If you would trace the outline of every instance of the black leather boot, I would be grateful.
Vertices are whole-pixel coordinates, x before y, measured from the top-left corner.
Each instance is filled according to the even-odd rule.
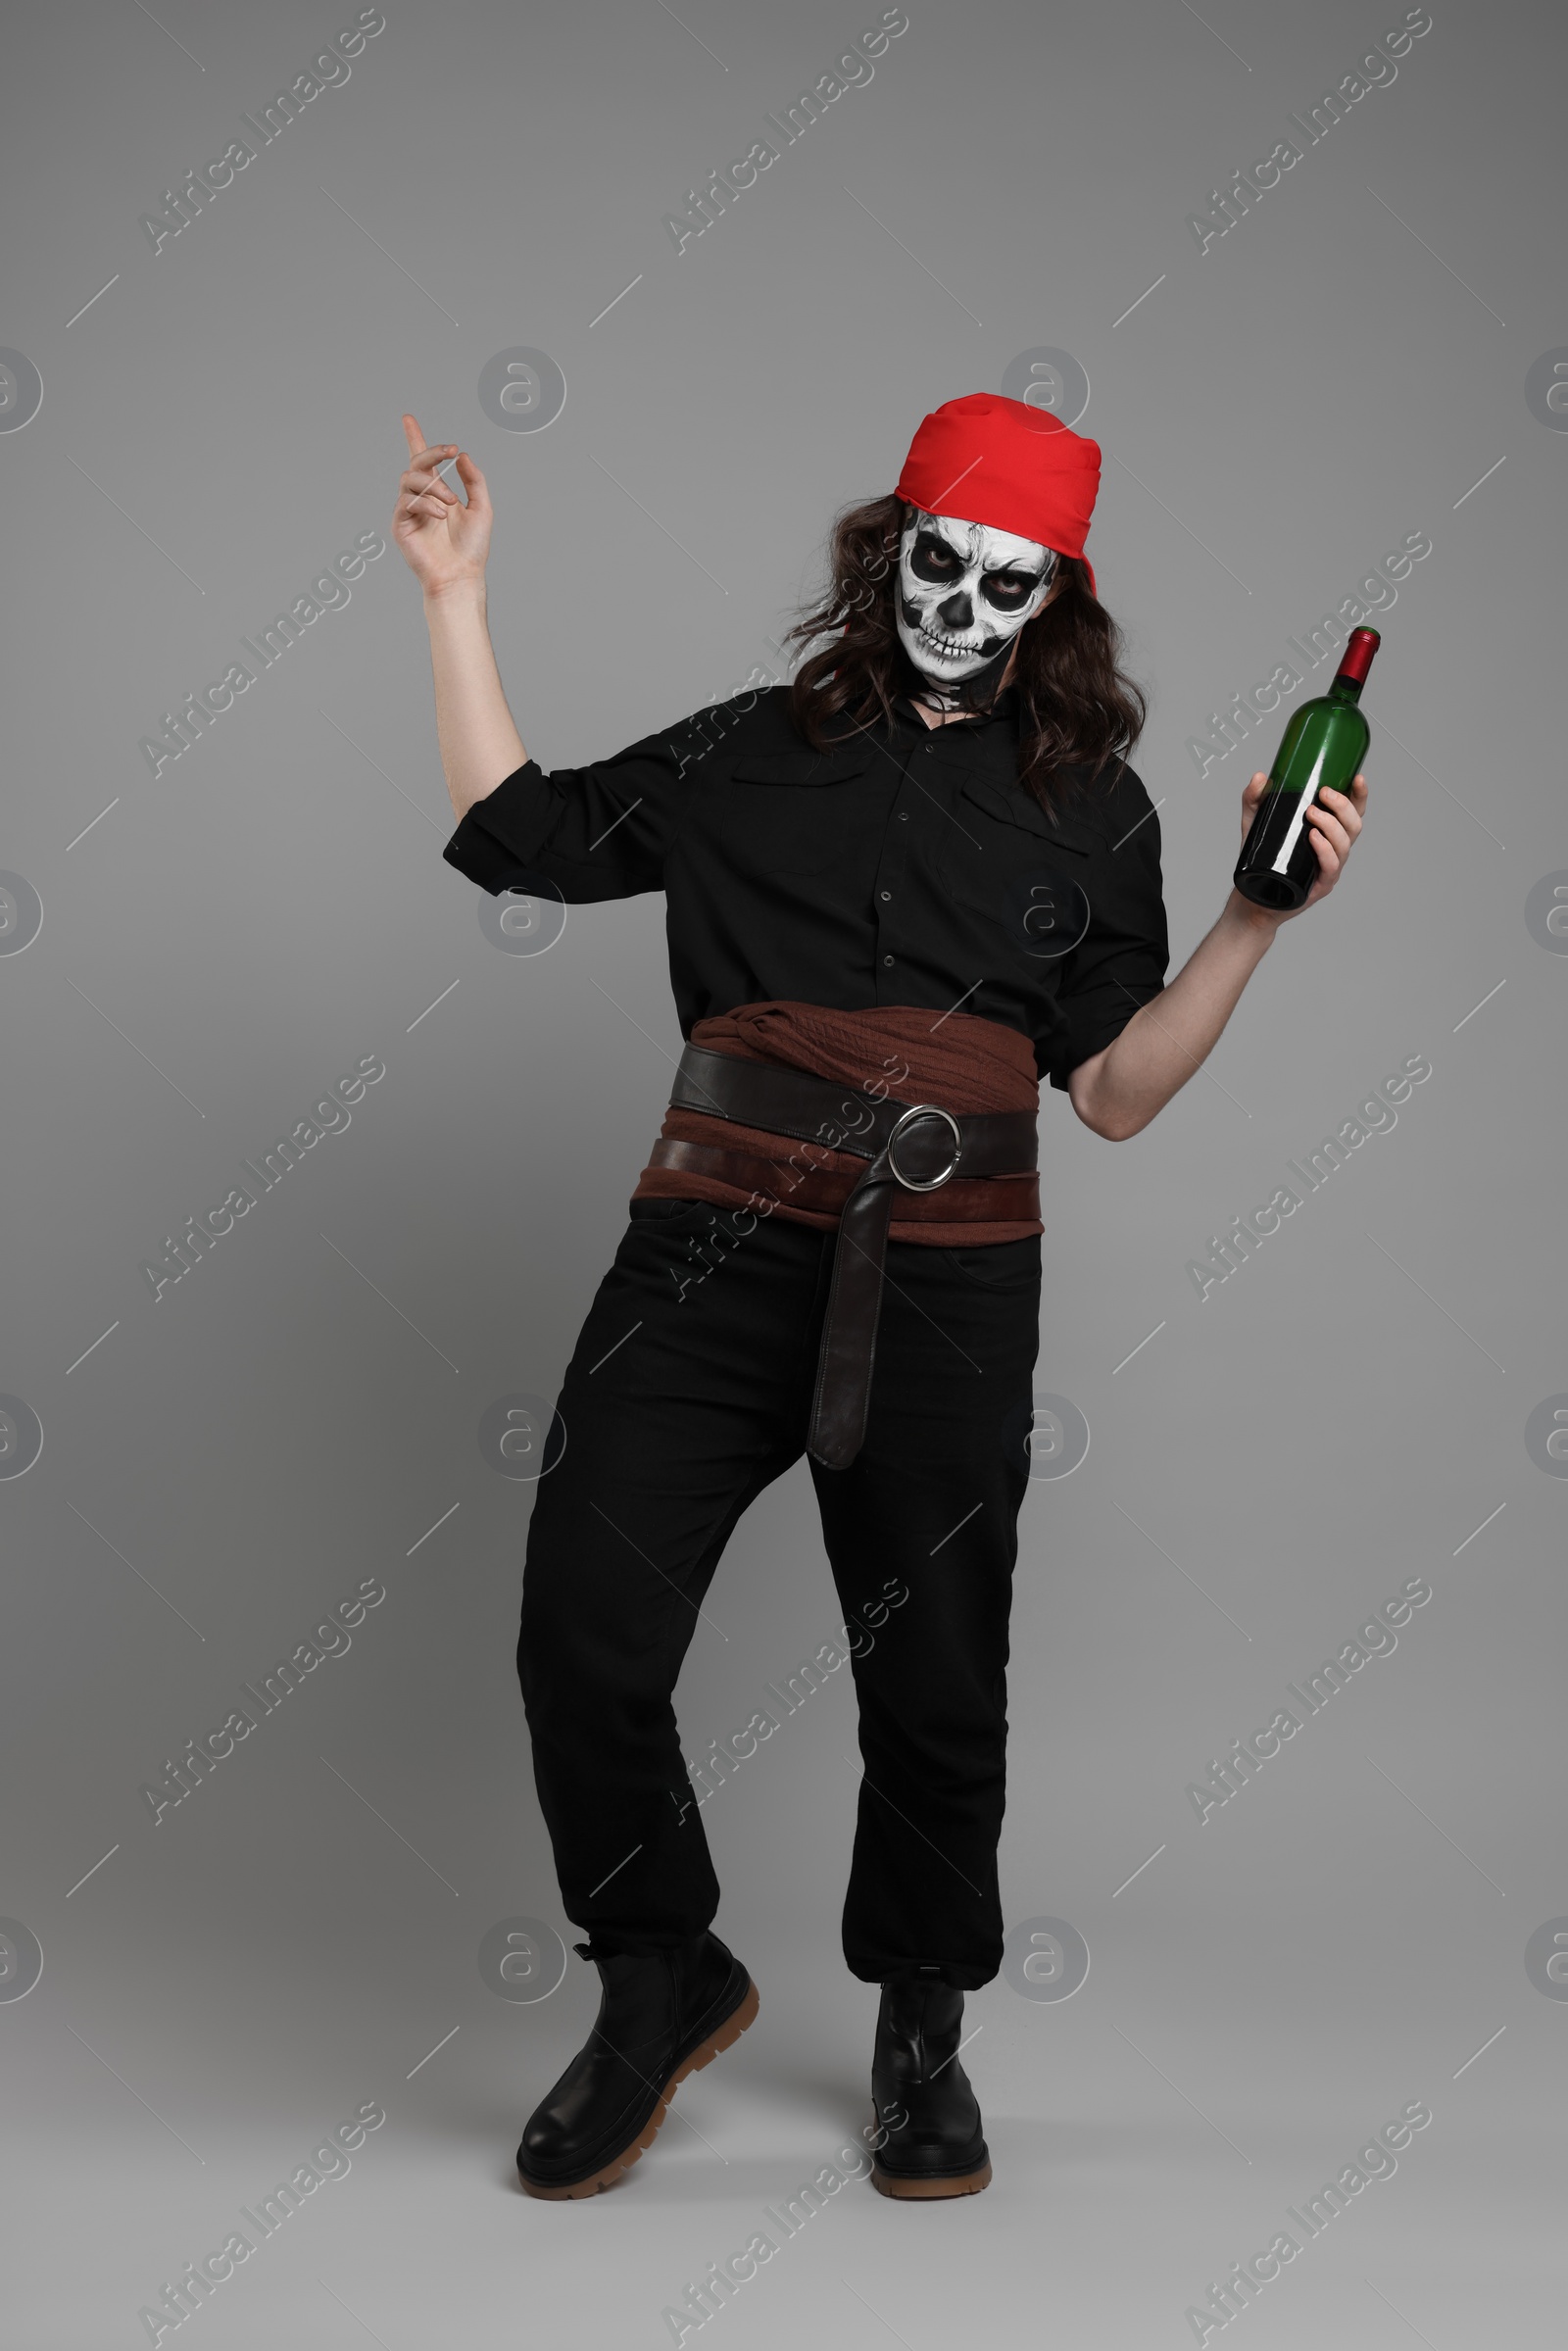
[[[584,2198],[612,2183],[655,2138],[677,2083],[733,2043],[756,2017],[760,1998],[747,1971],[718,1937],[710,1933],[653,1955],[606,1952],[588,1941],[572,1947],[599,1967],[603,1989],[598,2016],[588,2040],[533,2113],[516,2153],[521,2186],[533,2196],[556,2200]]]
[[[900,2199],[952,2197],[981,2191],[993,2176],[979,2106],[956,2053],[961,2039],[963,1993],[943,1982],[935,1964],[900,1973],[883,1983],[871,2082],[880,2143],[873,2150],[872,2182],[881,2194]]]

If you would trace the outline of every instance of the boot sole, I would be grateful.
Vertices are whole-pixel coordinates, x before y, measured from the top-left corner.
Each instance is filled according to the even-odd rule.
[[[989,2185],[994,2175],[989,2160],[975,2172],[958,2177],[945,2178],[914,2176],[904,2177],[887,2173],[873,2162],[871,2183],[878,2193],[894,2199],[912,2200],[944,2199],[979,2192]]]
[[[649,2147],[666,2118],[669,2102],[680,2082],[733,2045],[759,2014],[760,1998],[756,1985],[748,1977],[747,1989],[737,2005],[715,2030],[683,2060],[663,2085],[652,2114],[634,2139],[587,2178],[566,2184],[548,2184],[532,2180],[518,2169],[518,2180],[526,2193],[539,2199],[557,2201],[585,2199],[612,2185]]]

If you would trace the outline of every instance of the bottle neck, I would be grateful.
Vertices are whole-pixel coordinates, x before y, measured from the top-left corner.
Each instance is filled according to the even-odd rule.
[[[1354,706],[1359,702],[1361,686],[1382,642],[1378,631],[1359,625],[1350,631],[1330,688],[1329,699],[1337,704]]]

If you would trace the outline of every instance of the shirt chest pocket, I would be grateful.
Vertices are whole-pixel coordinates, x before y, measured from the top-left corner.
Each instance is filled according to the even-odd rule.
[[[1057,960],[1082,941],[1093,914],[1088,882],[1099,842],[1083,820],[1055,819],[1021,786],[1004,787],[985,778],[970,778],[960,787],[954,823],[942,825],[930,859],[943,894],[958,905],[985,917],[1013,955],[1041,968]]]
[[[739,757],[720,790],[718,833],[727,859],[743,872],[759,877],[822,872],[842,860],[852,836],[861,828],[865,814],[863,792],[855,782],[865,777],[872,756],[868,747],[858,745],[816,754],[806,748]]]

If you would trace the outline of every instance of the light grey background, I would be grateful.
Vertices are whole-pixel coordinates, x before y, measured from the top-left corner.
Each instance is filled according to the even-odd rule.
[[[136,745],[360,533],[387,529],[407,409],[479,457],[498,507],[491,621],[520,730],[546,764],[604,755],[767,665],[836,505],[888,488],[918,416],[1044,345],[1074,355],[1107,464],[1090,553],[1154,705],[1138,764],[1160,808],[1176,967],[1222,906],[1246,775],[1272,756],[1278,718],[1200,777],[1186,742],[1408,533],[1433,542],[1383,623],[1366,835],[1335,899],[1282,932],[1206,1068],[1139,1140],[1110,1150],[1052,1093],[1042,1114],[1048,1266],[1039,1383],[1087,1417],[1088,1457],[1031,1491],[1021,1526],[1004,1889],[1009,1925],[1067,1921],[1093,1961],[1071,2000],[1025,1999],[1004,1976],[968,2004],[997,2182],[959,2207],[897,2207],[850,2184],[710,2325],[730,2343],[1179,2345],[1187,2311],[1410,2100],[1435,2119],[1246,2314],[1259,2346],[1554,2342],[1568,2009],[1526,1976],[1529,1935],[1568,1910],[1561,1810],[1564,1484],[1526,1452],[1526,1420],[1568,1387],[1560,1278],[1562,956],[1526,928],[1527,894],[1568,864],[1559,722],[1564,439],[1526,404],[1526,371],[1562,343],[1561,17],[1543,5],[1444,0],[1398,69],[1206,252],[1185,222],[1404,12],[1133,0],[1082,11],[909,5],[909,30],[683,253],[661,224],[879,13],[823,5],[410,10],[158,254],[137,220],[297,74],[354,9],[161,3],[34,12],[8,32],[6,344],[41,371],[42,409],[0,446],[12,589],[3,865],[42,899],[42,931],[1,965],[7,1223],[0,1386],[39,1416],[43,1453],[0,1494],[5,1540],[5,1844],[0,1906],[42,1945],[42,1979],[0,2014],[9,2148],[7,2341],[36,2351],[146,2341],[136,2315],[363,2100],[387,2124],[188,2324],[208,2346],[667,2343],[663,2311],[862,2125],[876,1992],[845,1975],[837,1935],[854,1797],[852,1693],[834,1682],[709,1807],[727,1935],[761,1986],[759,2026],[681,2095],[652,2156],[587,2207],[525,2201],[510,2169],[519,2124],[586,2031],[597,1984],[577,1959],[548,2000],[509,2004],[478,1974],[486,1932],[520,1914],[561,1928],[511,1658],[528,1489],[488,1466],[476,1431],[496,1397],[554,1392],[659,1117],[676,1044],[657,900],[576,910],[545,956],[501,953],[451,868],[418,592],[394,549],[156,781]],[[730,1729],[836,1622],[808,1479],[798,1470],[757,1505],[730,1545],[678,1694],[689,1753]],[[137,1266],[364,1054],[387,1071],[335,1134],[156,1305]],[[156,1828],[137,1790],[365,1577],[387,1594],[334,1658]],[[1433,1599],[1252,1784],[1201,1827],[1185,1789],[1411,1576]],[[1433,1074],[1254,1258],[1200,1302],[1185,1265],[1409,1054]],[[568,394],[548,431],[504,432],[477,402],[484,363],[515,345],[549,353]]]

